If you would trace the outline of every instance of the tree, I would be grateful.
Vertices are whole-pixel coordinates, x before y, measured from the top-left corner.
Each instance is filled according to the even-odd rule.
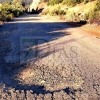
[[[11,4],[12,4],[12,11],[15,17],[16,15],[16,17],[23,13],[24,9],[25,10],[23,6],[21,1],[19,0],[13,0]]]

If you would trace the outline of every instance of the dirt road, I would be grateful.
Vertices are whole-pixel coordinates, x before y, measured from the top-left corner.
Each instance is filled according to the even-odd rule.
[[[96,38],[96,37],[89,34],[78,27],[73,27],[69,26],[66,22],[59,20],[55,17],[50,17],[38,15],[26,15],[28,16],[24,16],[17,18],[15,18],[14,21],[9,22],[5,24],[4,24],[2,28],[0,28],[0,100],[100,100],[100,48],[99,43],[100,45],[100,39]]]

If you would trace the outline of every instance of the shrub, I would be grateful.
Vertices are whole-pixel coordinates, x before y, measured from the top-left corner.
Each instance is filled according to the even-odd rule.
[[[6,21],[7,15],[0,15],[0,21]]]
[[[86,21],[81,13],[76,13],[73,11],[68,11],[66,12],[66,16],[65,16],[67,21],[78,22],[82,21]]]
[[[89,22],[93,22],[93,24],[96,20],[96,23],[99,23],[100,18],[100,14],[98,10],[97,12],[93,12],[89,14]]]
[[[100,15],[99,11],[95,11],[95,9],[93,9],[89,11],[85,16],[86,20],[90,23],[100,23],[99,20],[100,22]]]
[[[17,17],[22,14],[23,14],[24,10],[24,6],[23,8],[21,1],[20,3],[20,0],[14,0],[11,2],[5,2],[1,4],[3,5],[0,5],[0,20],[2,21],[6,21],[7,19],[7,21],[12,19],[13,18],[15,17],[13,16]]]
[[[63,0],[62,4],[63,2],[63,4],[67,4],[67,6],[74,6],[82,1],[80,0]]]
[[[90,12],[89,10],[88,16],[89,14],[89,18],[90,20],[96,18],[96,12],[93,11],[95,10],[91,10]]]
[[[99,11],[100,9],[100,0],[97,0],[97,1],[94,7],[94,11]]]
[[[0,13],[0,20],[2,21],[6,21],[7,15],[7,11],[3,10],[1,10]]]
[[[88,21],[89,17],[89,13],[85,13],[84,16],[84,20]]]
[[[90,1],[88,0],[84,0],[84,4],[88,3]]]
[[[15,11],[12,11],[15,17],[18,17],[20,15],[18,10],[13,10]]]
[[[48,5],[53,5],[61,3],[63,0],[49,0]]]
[[[13,13],[9,14],[8,13],[6,20],[9,21],[14,18],[14,17]]]
[[[53,6],[49,6],[48,11],[47,13],[51,15],[51,16],[55,15],[59,15],[59,11],[61,10],[60,4],[56,4]]]
[[[68,6],[75,6],[76,2],[76,0],[68,0],[67,3]]]
[[[75,19],[75,15],[74,11],[68,11],[66,12],[66,16],[65,16],[67,21],[73,21]]]
[[[61,15],[65,15],[66,13],[66,11],[64,10],[59,10],[59,13],[57,14]]]
[[[22,3],[18,0],[13,0],[12,3],[12,11],[15,17],[17,17],[22,14],[25,9],[24,8],[22,5],[24,3]]]
[[[97,1],[93,8],[91,8],[91,10],[89,12],[85,13],[83,17],[84,21],[86,21],[90,23],[100,23],[99,20],[100,22],[100,5],[99,7],[100,3],[100,0],[97,0]],[[87,1],[91,1],[93,0],[89,0]]]
[[[65,15],[66,14],[66,10],[62,9],[61,10],[62,4],[56,4],[53,6],[49,6],[47,10],[43,11],[46,13],[44,14],[48,14],[52,16],[55,15]]]

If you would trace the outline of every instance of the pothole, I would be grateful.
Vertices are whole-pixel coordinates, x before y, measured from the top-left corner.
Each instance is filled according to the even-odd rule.
[[[16,81],[17,80],[23,85],[33,86],[32,85],[44,86],[44,88],[46,91],[50,90],[48,91],[53,91],[65,89],[65,88],[70,87],[77,89],[77,88],[81,88],[81,86],[83,83],[83,82],[82,78],[73,74],[72,76],[72,74],[67,76],[63,76],[63,75],[57,72],[57,70],[53,70],[48,67],[32,65],[30,66],[28,66],[24,69],[19,69],[19,74],[16,75],[17,77]]]

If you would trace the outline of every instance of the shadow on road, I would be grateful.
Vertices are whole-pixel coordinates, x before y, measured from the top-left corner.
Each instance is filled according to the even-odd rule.
[[[32,22],[28,22],[26,21],[31,21],[32,19],[33,18],[27,19],[20,19],[20,18],[16,20],[11,22],[12,23],[4,24],[2,28],[0,28],[0,75],[0,84],[6,84],[4,85],[8,88],[15,88],[15,90],[25,90],[25,91],[29,90],[33,90],[34,93],[41,94],[45,94],[55,92],[53,91],[46,91],[44,86],[42,85],[30,85],[32,86],[22,84],[16,79],[19,77],[14,77],[17,75],[26,68],[27,64],[26,63],[22,64],[20,64],[20,56],[19,58],[19,62],[15,63],[9,62],[9,63],[5,61],[5,57],[11,52],[11,43],[8,39],[8,37],[11,37],[11,39],[14,39],[16,40],[12,42],[18,46],[19,47],[15,47],[17,48],[17,52],[15,49],[15,52],[19,53],[20,51],[20,43],[21,42],[20,37],[22,37],[24,39],[31,39],[32,36],[35,39],[34,46],[37,46],[37,40],[40,39],[45,40],[42,42],[38,42],[38,44],[42,49],[39,50],[39,54],[38,55],[40,56],[38,60],[51,54],[55,52],[57,52],[60,50],[56,51],[49,51],[48,47],[45,43],[49,43],[60,38],[71,34],[64,31],[62,31],[67,29],[68,28],[72,28],[76,26],[72,26],[64,25],[68,22],[41,22],[37,21]],[[61,89],[63,90],[67,93],[71,92],[70,91],[69,87],[64,88],[66,89]],[[76,41],[76,40],[67,41],[66,39],[66,43]],[[37,17],[32,20],[39,20]],[[46,52],[43,51],[47,49],[48,49],[48,51]],[[20,26],[21,29],[20,30],[18,26]],[[29,58],[26,60],[30,60],[30,56]],[[36,50],[35,54],[37,52]],[[60,91],[62,90],[57,90]],[[34,59],[33,57],[32,59]],[[17,22],[18,21],[20,22]],[[68,23],[69,24],[69,21]],[[36,58],[36,55],[35,56]],[[51,76],[52,78],[52,75]]]

